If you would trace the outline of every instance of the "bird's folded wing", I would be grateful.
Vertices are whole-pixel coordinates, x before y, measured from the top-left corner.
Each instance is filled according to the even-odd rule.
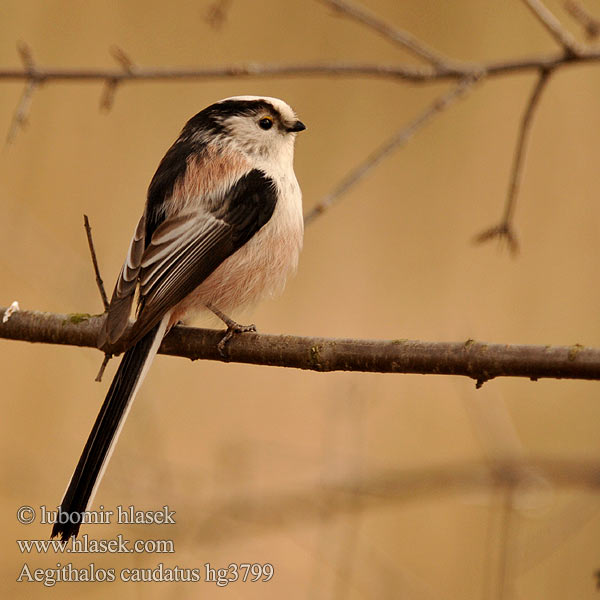
[[[106,342],[113,343],[119,339],[126,328],[130,316],[145,246],[145,240],[146,218],[144,213],[139,221],[131,241],[126,259],[116,283],[111,300],[109,312],[99,335],[98,346],[103,347]]]
[[[152,237],[141,258],[139,275],[140,295],[138,317],[134,325],[129,343],[134,343],[152,328],[166,312],[182,300],[198,286],[227,258],[242,246],[266,224],[273,214],[277,197],[274,182],[261,171],[252,170],[234,184],[224,195],[222,202],[210,211],[203,209],[201,205],[190,212],[181,213],[165,220],[154,230]]]

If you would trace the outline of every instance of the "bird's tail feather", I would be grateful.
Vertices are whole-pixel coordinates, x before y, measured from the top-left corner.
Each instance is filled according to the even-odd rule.
[[[52,537],[59,535],[63,541],[78,533],[83,515],[92,501],[122,427],[138,390],[157,352],[165,333],[169,318],[168,313],[159,323],[138,342],[124,354],[122,359],[66,491],[58,511],[57,518],[52,531]]]

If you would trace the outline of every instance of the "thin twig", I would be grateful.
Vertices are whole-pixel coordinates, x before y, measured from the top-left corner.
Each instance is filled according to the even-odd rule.
[[[40,82],[37,76],[35,64],[30,47],[24,42],[17,43],[17,50],[20,56],[24,66],[24,72],[27,76],[25,86],[20,99],[15,109],[7,135],[6,140],[6,144],[11,144],[14,140],[18,132],[26,123],[31,107],[33,96]]]
[[[100,103],[100,107],[102,111],[107,112],[111,110],[114,104],[117,89],[121,81],[113,77],[106,79]],[[124,74],[133,74],[135,70],[135,66],[133,62],[125,52],[120,47],[116,46],[111,46],[110,51],[114,58],[121,66]]]
[[[435,116],[447,108],[464,94],[478,80],[474,78],[467,78],[437,99],[424,111],[409,124],[404,126],[394,134],[344,177],[332,191],[328,194],[315,206],[310,211],[305,217],[305,225],[309,225],[316,218],[332,206],[337,200],[366,176],[390,154],[404,144],[420,129]]]
[[[225,23],[232,4],[232,0],[215,0],[208,8],[205,19],[208,24],[215,29],[220,29]]]
[[[14,112],[6,138],[6,144],[11,144],[14,140],[19,130],[27,123],[27,119],[29,114],[33,96],[39,84],[39,82],[34,79],[29,79],[26,83],[20,99]]]
[[[142,81],[159,80],[258,77],[283,76],[326,76],[375,77],[417,83],[424,83],[445,80],[465,81],[470,78],[500,76],[534,69],[538,71],[553,71],[562,66],[600,61],[600,48],[577,48],[577,54],[566,52],[511,60],[474,64],[451,65],[443,61],[436,66],[419,68],[407,65],[392,65],[345,63],[295,64],[290,65],[268,64],[252,64],[212,67],[199,69],[179,68],[133,68],[130,60],[121,52],[123,69],[33,69],[31,62],[25,69],[0,69],[0,80],[28,80],[28,88],[34,88],[33,81],[40,83],[50,81],[104,81],[105,87],[101,106],[107,110],[112,104],[117,86],[126,81]],[[536,0],[524,0],[537,15],[536,9],[545,7]],[[33,89],[27,89],[20,105],[25,106],[30,102]],[[320,0],[331,5],[346,6],[345,0]],[[494,234],[506,239],[511,239],[505,227],[499,233],[495,227]],[[385,152],[386,144],[378,150]],[[386,142],[394,146],[394,139]],[[314,216],[309,214],[309,221]],[[543,9],[541,14],[547,16]]]
[[[135,64],[123,49],[116,45],[112,45],[110,48],[110,52],[115,59],[121,66],[124,72],[130,74],[135,71]]]
[[[97,382],[101,382],[106,368],[109,362],[113,355],[109,354],[110,353],[105,353],[102,363],[97,375],[96,374],[95,381]]]
[[[192,67],[137,67],[134,73],[126,73],[116,68],[39,68],[36,72],[37,79],[44,82],[98,81],[103,82],[110,79],[115,79],[120,83],[132,81],[140,82],[155,81],[223,79],[249,77],[296,77],[319,76],[371,77],[419,82],[424,82],[432,80],[459,79],[472,73],[471,67],[456,71],[436,70],[429,67],[418,67],[410,65],[400,65],[333,61],[329,62],[288,64],[268,63],[251,63],[213,66],[196,68]],[[554,55],[501,64],[500,69],[510,71],[539,67],[539,61],[562,61],[562,56]],[[26,80],[30,77],[27,71],[17,68],[2,68],[0,72],[0,79],[9,80]],[[579,60],[600,60],[600,52],[597,57],[592,52]]]
[[[317,0],[348,17],[370,28],[376,32],[394,43],[398,44],[410,51],[417,56],[425,60],[435,67],[449,69],[452,62],[448,59],[427,46],[411,34],[405,31],[396,28],[375,15],[360,7],[350,3],[345,0]]]
[[[88,217],[84,213],[84,225],[85,229],[95,275],[96,283],[99,290],[104,308],[105,312],[109,307],[109,302],[100,273],[96,255],[93,240],[91,228]]]
[[[113,107],[117,89],[119,81],[115,79],[107,79],[104,86],[100,101],[100,110],[104,112],[109,112]]]
[[[552,71],[542,70],[539,75],[531,94],[522,119],[512,169],[511,177],[509,185],[507,201],[503,217],[503,221],[510,222],[513,216],[515,200],[519,189],[525,152],[525,148],[529,138],[529,134],[533,120],[533,116],[538,105],[542,94],[549,81]]]
[[[564,28],[560,22],[544,4],[539,0],[523,0],[532,12],[552,36],[563,48],[568,56],[575,57],[583,52],[583,48],[571,34]]]
[[[252,63],[196,68],[182,67],[137,67],[133,73],[127,73],[115,68],[36,68],[35,77],[40,83],[81,81],[102,82],[115,78],[119,83],[156,81],[221,79],[251,77],[310,77],[331,76],[381,78],[416,83],[430,83],[448,80],[460,80],[483,73],[488,77],[504,76],[533,70],[548,69],[600,61],[600,48],[590,48],[575,57],[566,57],[564,52],[538,55],[514,59],[466,64],[450,69],[443,68],[417,67],[412,65],[345,62],[298,63],[294,64]],[[0,80],[28,80],[31,74],[21,68],[0,68]]]
[[[565,8],[569,13],[583,28],[588,39],[593,40],[597,38],[600,34],[600,20],[587,11],[585,7],[574,0],[567,0],[565,3]]]
[[[33,54],[30,47],[27,43],[23,41],[19,41],[17,44],[17,51],[23,63],[25,68],[29,74],[33,74],[35,70],[35,62],[33,58]]]
[[[541,70],[528,101],[522,118],[513,161],[504,212],[499,224],[487,229],[474,237],[473,242],[479,244],[495,238],[506,241],[510,251],[515,257],[519,249],[518,238],[513,227],[513,219],[516,202],[521,180],[526,145],[528,141],[534,114],[544,90],[553,71],[547,70]]]
[[[110,304],[108,299],[100,273],[93,241],[92,232],[88,217],[84,213],[84,225],[93,266],[96,282],[104,308],[105,312],[108,310]],[[104,358],[95,380],[97,382],[101,382],[105,370],[112,356],[110,352],[105,352]]]

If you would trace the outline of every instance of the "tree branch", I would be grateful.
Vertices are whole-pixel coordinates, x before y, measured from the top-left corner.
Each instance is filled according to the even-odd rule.
[[[205,21],[214,29],[221,29],[227,20],[228,14],[231,8],[232,0],[215,0],[209,7],[206,12]]]
[[[333,76],[381,78],[418,84],[446,80],[458,81],[458,90],[464,84],[483,77],[492,77],[533,70],[541,73],[539,81],[525,113],[515,157],[504,218],[501,223],[477,236],[476,241],[484,241],[493,237],[504,237],[513,251],[518,247],[511,223],[521,169],[523,151],[532,115],[549,74],[563,66],[591,62],[600,62],[600,49],[579,44],[544,5],[540,0],[523,0],[532,12],[564,49],[559,53],[502,61],[473,63],[455,62],[441,55],[410,34],[393,26],[364,9],[345,0],[318,0],[350,18],[409,50],[429,63],[426,67],[338,62],[311,64],[256,64],[229,65],[201,68],[146,68],[135,66],[125,52],[117,48],[111,51],[119,64],[119,69],[69,69],[39,68],[33,61],[31,52],[25,44],[19,44],[18,49],[24,65],[21,69],[0,69],[0,80],[26,80],[26,85],[9,130],[8,141],[12,139],[26,118],[34,91],[42,83],[52,81],[99,81],[104,83],[100,108],[107,110],[112,106],[117,88],[124,82],[181,79],[198,80],[230,78],[288,76],[302,77],[313,76]],[[384,158],[413,134],[420,126],[441,109],[435,105],[383,144],[345,177],[332,192],[307,215],[306,222],[310,222],[376,166]],[[224,1],[214,6],[230,6]]]
[[[392,42],[401,46],[410,51],[415,55],[425,60],[435,67],[449,69],[451,68],[451,61],[426,45],[411,34],[405,31],[398,29],[364,9],[345,0],[317,0],[320,2],[332,8],[345,16],[354,20],[366,26]]]
[[[600,349],[584,347],[578,344],[571,346],[546,346],[489,344],[468,340],[464,342],[428,342],[405,340],[376,340],[338,339],[247,333],[231,339],[227,361],[261,365],[289,367],[322,372],[337,371],[462,375],[476,380],[479,388],[485,381],[502,376],[526,377],[535,380],[542,378],[556,378],[594,380],[600,380]],[[98,333],[104,317],[81,314],[64,315],[31,311],[14,312],[6,322],[0,324],[0,338],[36,342],[96,348]],[[223,335],[223,331],[183,327],[175,327],[163,342],[159,353],[188,358],[225,361],[217,347]],[[117,346],[112,349],[117,354],[125,349]],[[6,309],[0,307],[0,314]]]
[[[532,70],[549,69],[591,62],[600,62],[600,48],[590,48],[571,58],[561,52],[506,60],[464,64],[447,68],[416,67],[411,65],[344,62],[330,62],[287,64],[253,63],[196,68],[178,67],[136,67],[134,71],[127,72],[119,68],[45,68],[37,66],[33,74],[21,68],[0,68],[0,80],[19,81],[33,79],[41,83],[56,82],[105,82],[112,79],[120,83],[165,80],[197,80],[251,77],[283,77],[334,76],[379,78],[416,83],[425,83],[449,80],[458,80],[483,74],[489,77],[503,76]]]
[[[461,81],[449,91],[434,100],[435,101],[413,120],[399,130],[391,137],[383,143],[368,156],[358,165],[348,172],[344,178],[337,184],[335,188],[307,213],[304,220],[306,225],[310,224],[320,215],[332,206],[339,198],[371,172],[375,168],[388,156],[395,150],[410,140],[414,134],[435,116],[447,108],[466,93],[475,82],[476,78],[468,78]]]
[[[570,33],[564,28],[560,22],[544,4],[539,0],[522,0],[531,11],[552,36],[564,49],[566,54],[572,57],[580,54],[584,50],[581,46]]]
[[[98,288],[105,311],[108,310],[109,304],[110,304],[105,290],[103,281],[101,276],[94,246],[91,228],[89,221],[88,216],[84,214],[84,226],[86,233],[87,240],[95,276],[96,283]]]
[[[29,46],[23,42],[17,43],[17,50],[22,60],[24,71],[27,75],[27,80],[20,99],[14,112],[6,138],[6,144],[11,144],[14,140],[18,132],[26,123],[33,99],[33,95],[40,83],[37,77],[37,73],[35,63]]]
[[[597,38],[600,33],[600,20],[589,13],[580,3],[573,0],[567,0],[565,3],[565,8],[569,13],[583,28],[588,39],[589,40],[593,40]]]
[[[474,239],[474,243],[482,243],[494,238],[505,239],[512,254],[516,255],[518,251],[518,239],[513,227],[514,210],[519,189],[525,153],[525,148],[528,140],[534,114],[542,94],[552,74],[552,70],[541,70],[531,94],[522,118],[513,161],[509,186],[503,215],[499,224],[488,229],[477,235]]]

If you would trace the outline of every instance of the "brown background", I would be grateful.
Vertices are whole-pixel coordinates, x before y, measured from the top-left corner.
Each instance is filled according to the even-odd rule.
[[[292,370],[158,358],[137,400],[95,500],[95,508],[133,504],[144,511],[168,505],[176,512],[177,526],[86,527],[92,538],[174,539],[175,555],[20,555],[14,539],[48,538],[50,526],[19,526],[14,515],[21,504],[57,506],[115,368],[114,360],[102,384],[93,383],[102,356],[94,350],[1,342],[2,385],[1,466],[2,583],[8,597],[122,597],[331,598],[488,598],[499,592],[502,495],[489,490],[420,496],[406,491],[402,500],[342,514],[317,498],[320,484],[400,469],[520,456],[590,459],[600,456],[598,383],[498,379],[476,391],[473,382],[452,377],[308,373]],[[264,303],[249,317],[264,332],[330,336],[555,344],[600,344],[598,164],[600,160],[600,66],[565,68],[551,81],[536,116],[517,213],[523,252],[513,261],[495,245],[472,247],[470,238],[497,218],[504,200],[519,120],[535,76],[524,74],[489,80],[427,127],[308,229],[299,272],[280,299]],[[187,118],[219,98],[241,94],[272,95],[289,101],[309,127],[297,142],[296,169],[308,210],[388,134],[418,114],[447,84],[418,86],[354,78],[305,77],[132,84],[120,88],[111,114],[98,113],[99,83],[51,84],[35,93],[28,129],[0,152],[0,306],[18,300],[22,308],[62,312],[101,312],[81,222],[83,212],[91,218],[103,276],[111,289],[143,205],[146,188],[159,160]],[[219,31],[205,23],[208,1],[81,2],[4,0],[0,22],[0,63],[17,67],[16,40],[27,40],[40,64],[67,67],[113,66],[107,48],[116,43],[143,66],[196,66],[246,62],[306,62],[326,60],[414,62],[410,56],[360,26],[337,17],[318,3],[298,0],[234,0],[227,22]],[[600,565],[598,494],[557,488],[538,473],[534,489],[517,495],[509,527],[506,598],[596,598],[593,573]],[[554,43],[519,1],[368,0],[368,7],[452,57],[468,60],[502,59],[556,50]],[[211,584],[64,584],[14,583],[24,562],[35,568],[67,564],[119,569],[177,565],[190,568],[249,561],[274,563],[277,574],[269,584],[235,583],[222,590]],[[1,83],[0,122],[6,131],[23,86],[18,83]],[[559,2],[547,3],[563,18]]]

